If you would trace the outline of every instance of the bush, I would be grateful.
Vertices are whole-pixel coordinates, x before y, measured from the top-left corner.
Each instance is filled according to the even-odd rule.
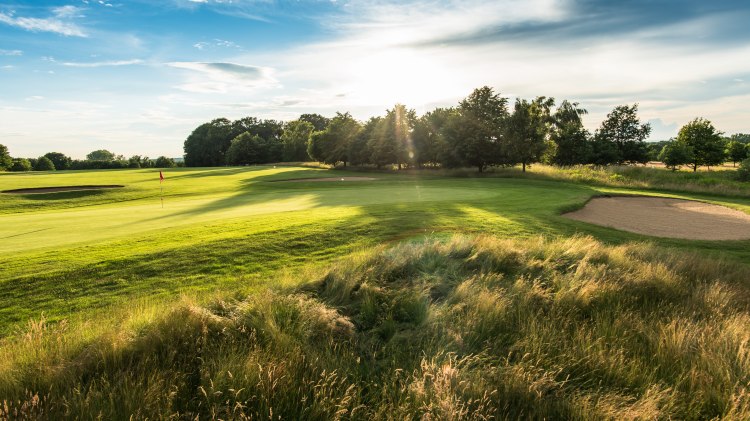
[[[176,165],[173,159],[163,156],[161,156],[156,159],[155,163],[155,167],[158,168],[172,168],[176,166]]]
[[[738,180],[743,181],[750,181],[750,157],[741,162],[740,166],[736,172],[736,176]]]
[[[34,166],[34,171],[53,171],[56,169],[54,164],[50,159],[45,156],[43,156],[39,158],[38,157],[37,161]]]
[[[18,158],[13,160],[12,164],[9,170],[16,172],[24,172],[32,170],[32,165],[28,159]]]

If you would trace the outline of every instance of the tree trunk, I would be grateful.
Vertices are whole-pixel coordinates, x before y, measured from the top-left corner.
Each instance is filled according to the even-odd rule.
[[[402,168],[402,166],[400,162],[398,164],[398,170],[401,170]]]
[[[698,165],[696,164],[694,164],[693,167],[694,172],[697,172],[697,169]]]
[[[478,165],[479,174],[480,173],[484,172],[483,171],[483,167],[482,165]]]
[[[524,162],[522,162],[522,172],[524,172],[525,174],[526,168],[526,163]]]

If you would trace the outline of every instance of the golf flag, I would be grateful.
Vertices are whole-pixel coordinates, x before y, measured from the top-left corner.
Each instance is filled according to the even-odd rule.
[[[160,183],[164,181],[164,177],[162,173],[162,171],[160,171],[159,174],[160,179]]]

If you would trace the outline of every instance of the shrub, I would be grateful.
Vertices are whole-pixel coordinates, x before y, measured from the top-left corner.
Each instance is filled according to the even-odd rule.
[[[34,166],[34,171],[53,171],[56,169],[54,164],[50,159],[45,156],[43,156],[39,158],[38,157],[37,161]]]
[[[740,166],[736,172],[736,178],[741,181],[750,181],[750,157],[741,162]]]
[[[13,160],[12,164],[9,170],[16,172],[24,172],[32,170],[32,165],[28,159],[18,158]]]

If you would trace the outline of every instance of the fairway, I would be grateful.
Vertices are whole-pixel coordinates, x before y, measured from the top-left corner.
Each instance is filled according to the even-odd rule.
[[[329,177],[332,172],[308,167],[261,167],[173,170],[165,173],[163,209],[161,205],[158,170],[123,170],[11,175],[0,175],[0,189],[100,184],[122,184],[122,189],[26,195],[4,195],[0,210],[0,254],[4,263],[0,283],[0,331],[7,332],[31,318],[58,320],[141,297],[167,299],[188,293],[253,290],[264,286],[273,272],[311,265],[320,265],[351,252],[381,243],[444,233],[485,233],[508,237],[525,237],[541,234],[560,237],[582,232],[613,243],[649,238],[562,218],[560,214],[585,203],[590,197],[609,190],[568,183],[505,178],[455,178],[385,174],[372,175],[378,180],[349,182],[305,182],[299,179]],[[722,252],[729,257],[748,258],[748,242],[697,242],[670,240],[661,244],[683,248]],[[747,200],[715,199],[747,212]],[[336,171],[336,177],[364,175]],[[269,182],[294,179],[294,183]]]

